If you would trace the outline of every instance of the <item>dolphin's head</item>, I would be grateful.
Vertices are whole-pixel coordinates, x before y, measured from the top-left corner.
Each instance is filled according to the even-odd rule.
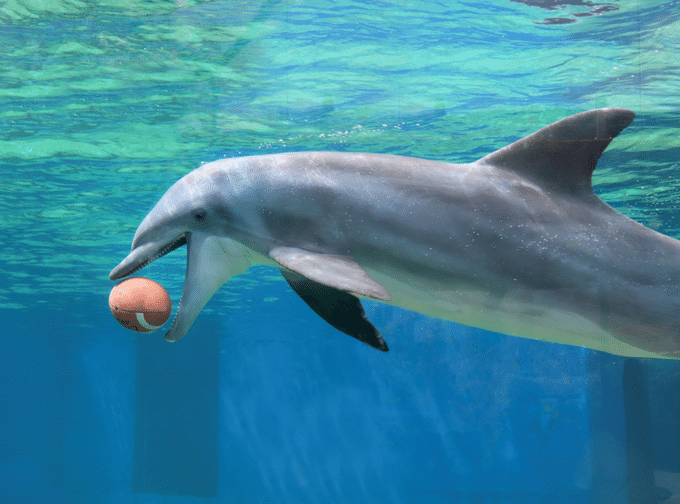
[[[110,278],[115,280],[132,274],[159,258],[187,243],[187,238],[192,232],[205,229],[208,225],[208,213],[205,205],[206,187],[200,187],[200,198],[196,187],[192,187],[183,177],[169,189],[139,225],[135,233],[132,244],[131,252],[122,262],[111,271]]]
[[[231,213],[224,203],[227,199],[213,177],[199,169],[183,177],[170,188],[140,224],[134,236],[130,254],[110,272],[110,279],[115,280],[131,275],[152,262],[184,244],[188,245],[186,277],[181,301],[174,321],[165,338],[173,342],[182,337],[188,330],[200,311],[217,289],[232,276],[242,273],[249,265],[246,249],[239,243],[229,238]]]

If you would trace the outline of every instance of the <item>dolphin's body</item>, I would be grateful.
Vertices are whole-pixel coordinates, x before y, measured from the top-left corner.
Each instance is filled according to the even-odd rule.
[[[366,318],[357,296],[374,299],[436,317],[501,333],[592,348],[623,356],[680,358],[680,242],[640,225],[611,208],[592,193],[591,175],[600,156],[611,140],[633,121],[634,113],[624,109],[599,109],[571,116],[470,164],[455,164],[380,154],[309,152],[226,159],[209,163],[183,177],[170,188],[136,230],[130,254],[110,274],[111,280],[127,276],[186,242],[188,249],[186,279],[178,313],[165,339],[173,341],[184,336],[205,304],[221,285],[253,264],[265,264],[280,268],[289,284],[320,316],[339,329],[381,350],[388,350],[384,340]]]

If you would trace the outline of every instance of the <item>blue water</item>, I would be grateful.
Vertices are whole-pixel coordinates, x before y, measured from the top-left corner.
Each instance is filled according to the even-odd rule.
[[[480,3],[411,1],[252,1],[102,2],[11,0],[0,5],[0,219],[4,232],[0,242],[0,320],[0,502],[14,503],[604,503],[680,502],[680,369],[675,361],[625,359],[589,350],[495,334],[366,301],[366,314],[387,340],[391,351],[384,355],[328,327],[291,290],[276,270],[259,266],[228,282],[208,304],[186,338],[171,345],[157,332],[146,336],[121,329],[108,311],[109,271],[128,253],[135,228],[171,183],[202,163],[225,157],[305,150],[368,151],[467,163],[565,116],[593,108],[613,106],[634,109],[638,118],[609,146],[594,175],[595,193],[624,214],[674,238],[680,238],[679,191],[680,2],[618,0],[597,6],[499,0]],[[144,275],[163,284],[177,306],[184,280],[186,253],[181,248],[144,269]]]

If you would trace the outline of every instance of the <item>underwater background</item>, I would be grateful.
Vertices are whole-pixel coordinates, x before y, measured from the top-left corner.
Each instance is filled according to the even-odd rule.
[[[490,333],[371,302],[363,304],[392,349],[385,355],[329,327],[292,292],[277,270],[259,266],[228,282],[211,300],[185,338],[169,345],[160,331],[147,335],[124,330],[108,312],[109,271],[127,255],[137,225],[171,184],[202,163],[227,157],[307,150],[377,152],[469,163],[558,119],[597,107],[627,107],[638,117],[607,149],[594,174],[595,193],[622,213],[660,232],[680,239],[680,1],[489,0],[484,2],[396,0],[103,1],[10,0],[0,3],[0,321],[0,502],[5,503],[573,503],[680,503],[680,362],[624,358],[594,351]],[[142,273],[164,285],[177,305],[185,276],[185,247],[148,266]]]

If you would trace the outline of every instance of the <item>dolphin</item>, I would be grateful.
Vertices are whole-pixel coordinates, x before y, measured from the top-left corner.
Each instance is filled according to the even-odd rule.
[[[611,141],[634,120],[634,112],[619,107],[587,111],[565,118],[472,163],[458,164],[383,154],[319,152],[300,152],[225,159],[208,163],[184,176],[171,186],[137,228],[129,255],[109,273],[112,281],[127,276],[184,244],[188,246],[186,277],[179,308],[165,339],[174,342],[185,335],[208,300],[230,277],[243,273],[250,265],[265,264],[279,269],[290,286],[314,311],[334,327],[384,352],[388,345],[366,316],[359,299],[375,300],[436,317],[500,333],[590,348],[622,356],[680,359],[680,242],[634,222],[594,195],[591,178],[599,158]]]

